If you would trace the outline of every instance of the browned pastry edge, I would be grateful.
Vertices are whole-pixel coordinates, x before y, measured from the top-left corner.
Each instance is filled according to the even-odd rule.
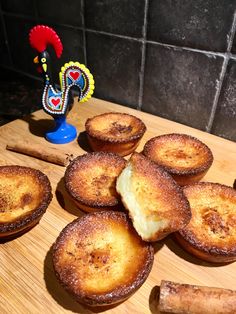
[[[114,112],[108,112],[100,115],[98,116],[104,116],[104,117],[111,114],[115,114],[121,116],[128,116],[132,118],[135,124],[138,124],[139,128],[139,131],[135,134],[131,136],[127,136],[127,138],[123,138],[121,139],[117,137],[118,138],[111,138],[108,136],[100,134],[98,135],[91,127],[91,122],[94,118],[98,117],[97,116],[87,119],[85,126],[86,131],[92,140],[94,139],[113,144],[117,143],[126,143],[138,140],[142,137],[146,130],[146,127],[142,120],[130,114]]]
[[[194,234],[190,231],[188,231],[188,225],[182,229],[175,233],[175,237],[180,244],[185,250],[201,259],[206,261],[220,263],[224,263],[231,262],[236,260],[236,244],[229,250],[222,248],[214,246],[209,246],[196,239]],[[232,193],[236,194],[236,191],[232,188],[223,184],[207,182],[200,182],[185,187],[183,190],[197,186],[214,186],[232,191]],[[191,219],[194,219],[193,214]]]
[[[147,243],[143,242],[136,232],[132,225],[131,221],[126,213],[113,211],[101,211],[87,214],[81,217],[76,219],[67,225],[60,233],[53,246],[53,267],[57,278],[60,283],[65,289],[69,293],[75,298],[77,302],[85,304],[91,306],[102,306],[114,304],[121,302],[125,300],[129,297],[144,283],[148,276],[152,268],[153,263],[154,259],[154,250],[151,244]],[[145,264],[134,282],[130,285],[122,286],[118,286],[112,291],[102,294],[87,294],[80,290],[74,291],[66,282],[67,276],[66,272],[58,273],[58,254],[60,253],[61,247],[67,241],[67,237],[80,225],[86,224],[88,219],[92,217],[95,219],[100,216],[106,219],[111,219],[125,223],[126,229],[130,231],[133,235],[138,237],[142,243],[145,243],[147,250],[147,258]]]
[[[137,147],[140,141],[140,138],[137,138],[139,139],[128,142],[116,143],[107,142],[91,137],[88,133],[87,136],[89,144],[93,151],[98,151],[98,152],[102,151],[106,151],[115,153],[123,157],[124,156],[126,156],[132,153]]]
[[[33,168],[15,165],[9,166],[0,166],[0,175],[6,173],[18,173],[16,174],[22,173],[32,175],[39,181],[44,188],[45,192],[39,206],[32,212],[19,219],[16,219],[16,221],[8,223],[0,223],[0,236],[1,238],[5,237],[22,232],[24,229],[28,229],[38,223],[42,216],[45,212],[48,206],[52,199],[52,190],[50,182],[47,176],[39,170]]]
[[[86,211],[92,211],[97,208],[99,210],[104,209],[108,209],[108,208],[112,209],[118,206],[120,202],[118,197],[105,201],[107,202],[102,202],[98,199],[96,200],[86,199],[86,197],[77,193],[73,190],[73,186],[71,183],[71,176],[73,175],[73,171],[77,168],[79,164],[97,158],[99,162],[99,158],[108,160],[108,164],[112,158],[118,164],[122,163],[124,167],[127,161],[122,157],[114,153],[110,152],[92,152],[94,153],[89,153],[76,157],[67,167],[65,173],[64,180],[66,189],[69,194],[79,207]]]
[[[178,179],[178,177],[185,176],[189,176],[193,178],[194,179],[192,181],[190,177],[189,179],[189,183],[194,181],[197,178],[195,176],[201,175],[199,176],[203,177],[213,163],[213,156],[211,151],[208,146],[195,137],[186,134],[176,133],[169,133],[171,134],[166,134],[154,137],[147,141],[143,149],[143,154],[147,157],[151,159],[151,157],[149,153],[150,150],[153,145],[155,146],[155,142],[159,139],[165,138],[168,140],[172,140],[170,139],[174,138],[186,141],[189,139],[193,141],[207,152],[208,157],[203,165],[200,166],[196,168],[190,169],[185,169],[179,170],[164,164],[160,162],[159,165],[161,166],[172,175],[175,175],[175,179]],[[155,161],[153,161],[157,163],[159,162]]]
[[[111,210],[117,210],[117,211],[125,209],[123,207],[123,206],[122,202],[119,200],[116,205],[114,205],[108,206],[110,205],[104,206],[93,206],[85,205],[85,203],[82,203],[77,200],[70,195],[68,195],[76,205],[79,209],[86,213],[94,212],[98,211]]]

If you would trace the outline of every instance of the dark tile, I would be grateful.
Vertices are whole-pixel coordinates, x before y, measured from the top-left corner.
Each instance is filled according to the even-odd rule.
[[[1,6],[3,11],[10,13],[21,14],[34,16],[35,14],[34,0],[11,0],[0,0],[1,2]]]
[[[113,37],[108,35],[96,34],[88,32],[87,35],[87,54],[88,66],[95,79],[95,97],[100,98],[136,108],[138,103],[139,85],[139,75],[141,60],[141,43],[137,42],[137,41]]]
[[[16,72],[2,68],[0,68],[0,82],[1,86],[0,93],[0,125],[1,125],[17,118],[19,118],[34,111],[42,108],[41,103],[41,98],[43,87],[42,82],[34,80],[26,76],[20,74]]]
[[[4,21],[3,17],[0,16],[0,50],[0,64],[11,66],[11,62],[7,46],[7,40],[4,33],[4,29],[3,25]]]
[[[85,23],[87,28],[111,33],[124,35],[138,38],[143,37],[142,31],[144,23],[144,10],[145,0],[128,0],[130,1],[122,0],[118,1],[102,0],[85,0]]]
[[[212,51],[226,51],[227,43],[227,36],[230,31],[236,6],[236,0],[228,0],[227,2],[219,0],[197,0],[193,1],[185,0],[176,1],[170,0],[150,0],[150,4],[148,18],[148,26],[147,37],[149,40],[182,46],[186,46],[194,48],[204,49]]]
[[[212,128],[211,133],[231,140],[236,141],[236,129],[235,125],[236,117],[236,90],[235,86],[236,76],[236,60],[230,60],[227,69],[226,75],[223,83],[221,92]]]
[[[77,26],[82,26],[82,13],[81,0],[69,0],[65,1],[51,0],[50,1],[46,0],[41,0],[36,2],[39,18],[44,18],[51,22],[52,23],[57,23],[70,25]]]
[[[200,129],[205,130],[209,118],[216,90],[217,81],[222,67],[223,58],[190,51],[165,47],[156,44],[148,44],[147,47],[145,76],[144,79],[144,90],[142,110],[178,122]]]
[[[22,18],[13,17],[9,16],[5,16],[6,27],[9,45],[13,61],[13,65],[15,68],[31,74],[36,75],[35,66],[33,63],[33,59],[35,55],[35,53],[31,47],[28,38],[30,29],[36,24],[33,21]]]

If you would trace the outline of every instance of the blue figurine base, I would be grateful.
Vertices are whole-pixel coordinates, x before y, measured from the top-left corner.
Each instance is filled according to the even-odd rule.
[[[64,116],[60,117],[55,117],[54,120],[56,125],[55,128],[47,132],[46,133],[45,138],[50,142],[56,144],[63,144],[68,143],[72,141],[77,137],[77,133],[76,128],[72,125],[67,123],[66,121],[66,117]]]

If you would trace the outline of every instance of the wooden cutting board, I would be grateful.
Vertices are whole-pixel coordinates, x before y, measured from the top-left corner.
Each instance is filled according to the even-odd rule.
[[[52,119],[41,110],[23,119],[16,120],[0,128],[0,165],[10,165],[15,164],[33,167],[39,169],[49,177],[53,190],[53,199],[51,203],[39,224],[27,233],[16,239],[0,244],[0,313],[78,313],[157,313],[156,308],[155,296],[156,288],[162,279],[185,283],[220,287],[232,289],[236,289],[236,262],[224,266],[207,263],[197,259],[184,251],[175,243],[171,236],[154,244],[155,252],[155,261],[151,272],[148,278],[141,288],[130,298],[119,305],[109,308],[100,308],[89,309],[75,302],[58,283],[53,270],[51,256],[51,247],[61,230],[70,222],[83,214],[69,201],[62,181],[66,167],[54,165],[38,159],[9,151],[5,149],[7,142],[14,140],[27,140],[41,145],[45,148],[55,145],[48,143],[42,135],[52,126]],[[84,133],[84,126],[86,119],[100,113],[111,111],[124,112],[134,114],[143,120],[147,127],[147,131],[136,151],[141,151],[145,142],[152,137],[162,134],[175,132],[189,134],[197,137],[210,147],[214,156],[214,163],[203,180],[221,183],[232,186],[236,176],[236,144],[223,139],[192,128],[122,106],[92,98],[89,102],[75,105],[68,117],[68,121],[75,125],[79,133],[78,141],[55,146],[59,149],[77,156],[85,153],[88,148],[86,144]]]

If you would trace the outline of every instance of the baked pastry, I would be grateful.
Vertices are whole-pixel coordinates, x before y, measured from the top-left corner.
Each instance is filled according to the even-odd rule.
[[[87,214],[69,224],[62,230],[53,247],[53,263],[56,275],[59,281],[69,293],[73,295],[78,302],[93,306],[97,306],[114,304],[124,300],[133,294],[144,282],[148,276],[152,267],[154,256],[152,246],[142,241],[134,229],[131,222],[126,214],[122,212],[112,211],[101,211]]]
[[[184,187],[184,193],[189,200],[192,213],[192,218],[187,226],[175,234],[178,241],[186,250],[201,259],[212,262],[231,262],[236,260],[236,190],[227,186],[215,183],[202,182]]]
[[[174,133],[172,134],[167,134],[155,137],[151,139],[144,145],[143,154],[159,165],[165,168],[165,170],[169,172],[177,183],[182,186],[196,182],[203,178],[211,166],[213,161],[213,156],[210,148],[196,138],[185,134],[180,134]]]
[[[40,171],[32,168],[14,165],[10,166],[0,166],[0,238],[5,238],[18,235],[25,232],[37,224],[46,210],[52,198],[51,186],[47,176]]]
[[[125,156],[129,154],[135,150],[139,143],[146,130],[145,124],[138,118],[134,116],[129,114],[113,112],[105,113],[88,119],[85,124],[86,134],[87,132],[88,141],[93,151],[104,151],[115,152],[121,156]]]
[[[129,214],[133,222],[134,227],[143,240],[148,241],[154,241],[162,239],[170,233],[179,230],[186,226],[190,219],[191,215],[189,204],[181,189],[167,172],[163,168],[158,166],[140,153],[133,153],[127,165],[118,177],[117,181],[116,188],[121,197],[123,203],[129,212]]]
[[[77,206],[87,212],[108,209],[116,209],[120,207],[120,198],[116,190],[116,179],[126,164],[126,162],[124,158],[116,154],[107,152],[96,152],[85,154],[74,159],[68,166],[65,173],[65,187]]]

